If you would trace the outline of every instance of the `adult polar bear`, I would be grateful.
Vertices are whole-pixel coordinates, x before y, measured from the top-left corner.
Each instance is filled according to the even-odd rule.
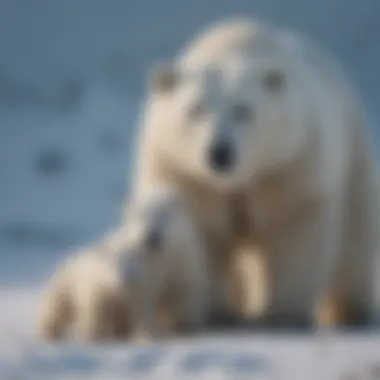
[[[178,55],[171,63],[156,70],[152,76],[148,97],[143,114],[134,191],[142,192],[161,182],[171,182],[180,186],[192,207],[204,232],[221,279],[237,279],[230,276],[234,249],[242,238],[259,245],[265,257],[269,276],[269,301],[263,321],[271,326],[308,325],[315,319],[316,309],[328,289],[338,302],[343,322],[349,325],[367,325],[379,315],[379,304],[375,294],[378,256],[378,199],[376,188],[376,167],[369,144],[367,125],[360,103],[339,65],[323,50],[304,38],[263,23],[247,19],[234,19],[216,24],[199,33]]]

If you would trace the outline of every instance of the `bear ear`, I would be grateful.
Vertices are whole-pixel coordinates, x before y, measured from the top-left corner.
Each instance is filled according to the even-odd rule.
[[[270,91],[272,93],[278,93],[282,91],[285,84],[285,73],[280,69],[273,69],[271,70],[266,72],[263,77],[263,86],[264,86],[266,90]]]
[[[149,83],[151,87],[155,92],[160,93],[169,93],[174,89],[178,82],[179,78],[179,72],[175,69],[174,65],[166,64],[164,65],[160,65],[152,69],[150,74]]]

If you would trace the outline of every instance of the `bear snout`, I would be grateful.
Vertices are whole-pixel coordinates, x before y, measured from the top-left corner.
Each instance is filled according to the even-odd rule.
[[[222,141],[213,144],[210,148],[209,151],[208,161],[210,166],[215,172],[224,173],[228,172],[232,170],[234,166],[236,157],[233,149],[231,145],[228,141]]]

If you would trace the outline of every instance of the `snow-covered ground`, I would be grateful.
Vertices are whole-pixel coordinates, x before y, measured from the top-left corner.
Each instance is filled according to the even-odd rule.
[[[380,365],[380,337],[374,333],[367,335],[300,337],[285,335],[277,337],[251,333],[198,338],[190,342],[167,342],[149,347],[52,347],[43,345],[34,339],[34,325],[41,289],[57,264],[70,250],[98,238],[119,221],[121,203],[128,191],[138,111],[147,67],[155,60],[165,59],[199,26],[218,17],[234,14],[250,13],[306,32],[319,39],[335,52],[346,65],[364,96],[375,121],[379,121],[380,91],[380,47],[378,43],[380,3],[376,0],[322,0],[313,2],[296,0],[257,0],[250,2],[243,0],[193,0],[186,3],[173,0],[64,0],[1,0],[0,5],[0,380],[86,379],[165,378],[179,379],[183,377],[248,379],[339,379],[335,375],[348,371],[362,371],[364,379],[370,379],[368,371],[376,359]]]
[[[33,332],[34,317],[41,292],[40,288],[12,288],[0,290],[1,323],[0,328],[0,379],[5,380],[58,380],[105,379],[110,380],[139,379],[176,380],[192,378],[200,379],[321,380],[329,380],[352,379],[348,375],[359,375],[358,380],[379,380],[380,367],[379,334],[335,335],[322,334],[314,337],[287,335],[274,336],[262,334],[239,333],[208,336],[186,341],[159,342],[148,346],[134,346],[126,344],[110,346],[101,346],[47,345],[37,342]]]

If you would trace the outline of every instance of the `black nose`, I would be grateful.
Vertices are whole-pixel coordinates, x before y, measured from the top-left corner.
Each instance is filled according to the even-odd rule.
[[[228,142],[220,142],[213,145],[209,152],[209,162],[212,169],[218,172],[227,172],[233,167],[234,163],[234,154],[232,148]]]
[[[162,243],[162,234],[160,230],[156,229],[152,229],[147,233],[146,238],[146,245],[148,249],[153,250],[158,250],[160,247]]]

